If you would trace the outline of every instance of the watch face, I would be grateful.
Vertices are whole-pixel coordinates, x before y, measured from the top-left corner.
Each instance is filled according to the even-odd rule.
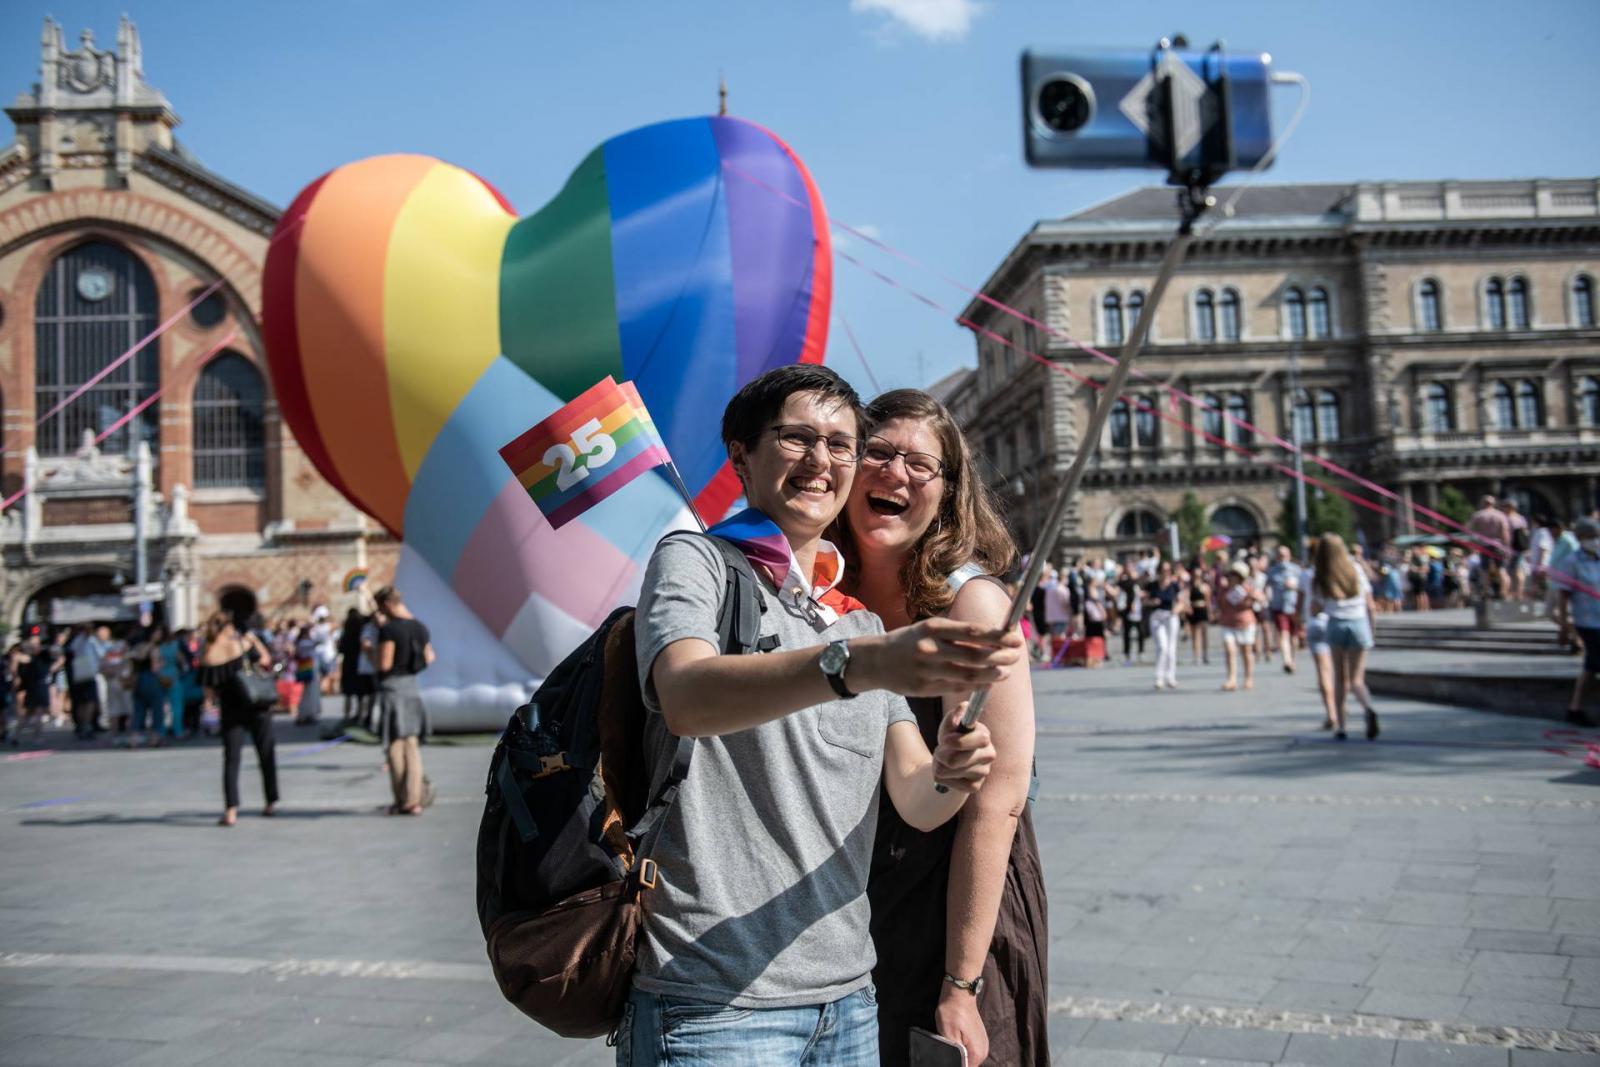
[[[111,294],[113,283],[112,275],[102,268],[87,268],[77,276],[76,287],[79,294],[85,301],[96,302],[104,299]]]
[[[840,673],[848,661],[849,656],[847,648],[842,642],[834,642],[825,647],[820,658],[820,665],[825,673],[836,675]]]

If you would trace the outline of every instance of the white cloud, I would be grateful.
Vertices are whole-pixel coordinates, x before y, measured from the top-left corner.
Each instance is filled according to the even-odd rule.
[[[866,241],[862,240],[848,230],[838,229],[832,235],[832,245],[834,249],[854,252],[863,250],[871,246]],[[874,240],[882,240],[883,234],[879,227],[869,222],[852,227],[862,236]]]
[[[958,40],[964,38],[983,5],[976,0],[851,0],[851,9],[856,12],[879,13],[929,40]]]

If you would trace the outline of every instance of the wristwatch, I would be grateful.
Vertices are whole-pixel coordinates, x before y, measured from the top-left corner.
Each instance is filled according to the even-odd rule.
[[[846,640],[837,640],[826,645],[821,654],[819,664],[832,689],[840,698],[853,699],[857,694],[849,690],[844,681],[844,675],[850,659],[850,651]]]
[[[981,995],[984,985],[984,979],[981,975],[974,979],[968,980],[957,978],[947,973],[943,976],[945,982],[950,984],[956,988],[970,992],[975,997]]]

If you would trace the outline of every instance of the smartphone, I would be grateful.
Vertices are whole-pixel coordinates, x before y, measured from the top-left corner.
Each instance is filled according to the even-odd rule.
[[[911,1027],[909,1037],[910,1067],[968,1067],[968,1058],[966,1049],[963,1045],[921,1028]]]
[[[1193,51],[1175,48],[1158,51],[1086,51],[1060,54],[1024,53],[1021,61],[1025,154],[1029,166],[1084,168],[1160,168],[1180,172],[1199,170],[1215,173],[1257,165],[1273,145],[1270,114],[1271,56],[1260,52]],[[1170,102],[1163,88],[1169,80],[1173,88]],[[1171,106],[1171,142],[1167,119],[1169,102]]]

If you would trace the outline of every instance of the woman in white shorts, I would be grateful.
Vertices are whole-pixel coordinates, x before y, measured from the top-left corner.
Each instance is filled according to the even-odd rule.
[[[1221,688],[1226,692],[1237,689],[1236,670],[1239,659],[1243,659],[1243,689],[1253,689],[1257,628],[1257,610],[1261,603],[1251,584],[1251,568],[1245,561],[1239,559],[1222,576],[1217,595],[1219,619],[1225,655],[1226,678]]]
[[[1331,648],[1334,670],[1335,740],[1345,740],[1345,707],[1347,696],[1352,691],[1365,709],[1367,739],[1372,740],[1379,736],[1379,725],[1364,678],[1365,657],[1374,644],[1372,618],[1375,611],[1371,584],[1364,570],[1352,560],[1341,538],[1329,532],[1319,538],[1313,558],[1314,579],[1310,591],[1310,611],[1327,613],[1326,640]]]

